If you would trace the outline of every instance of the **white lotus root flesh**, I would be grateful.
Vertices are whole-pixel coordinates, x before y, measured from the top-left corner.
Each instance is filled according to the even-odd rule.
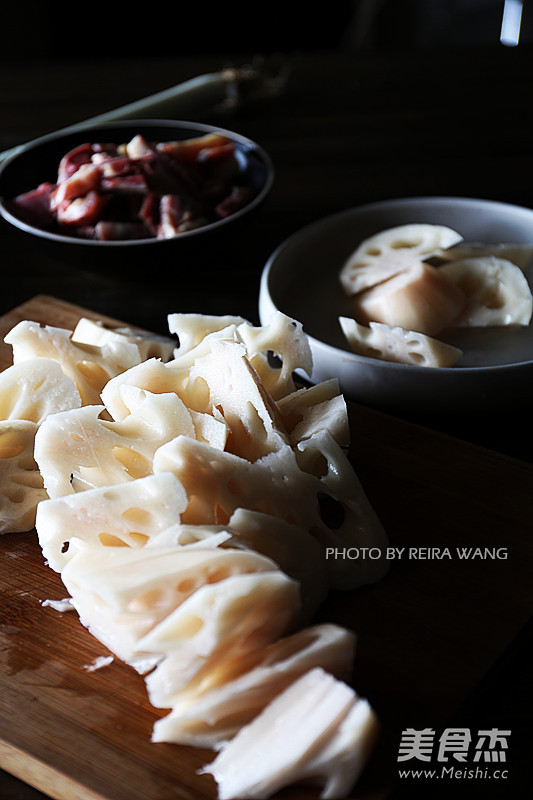
[[[347,259],[340,272],[340,280],[345,292],[349,295],[353,295],[389,279],[415,264],[441,254],[447,249],[460,242],[463,237],[455,231],[445,226],[426,224],[407,224],[379,232],[363,241]]]
[[[35,523],[35,516],[38,503],[47,497],[41,476],[33,455],[35,435],[38,427],[36,423],[25,420],[0,421],[0,533],[5,533],[31,530]]]
[[[453,367],[463,355],[460,349],[441,341],[448,329],[467,327],[528,326],[531,321],[533,310],[533,297],[525,272],[530,262],[533,249],[532,245],[464,243],[460,234],[442,226],[412,224],[389,229],[375,235],[363,242],[343,265],[339,277],[343,290],[352,299],[351,318],[339,315],[339,322],[348,347],[358,355],[411,365],[434,367]]]
[[[452,323],[454,327],[476,327],[516,325],[529,325],[532,316],[533,298],[527,279],[520,268],[506,259],[488,256],[484,257],[457,260],[444,265],[439,269],[454,282],[466,297],[465,307]]]
[[[339,322],[347,341],[353,352],[363,356],[387,361],[426,367],[451,367],[456,364],[462,355],[462,350],[439,340],[414,331],[407,331],[399,327],[391,327],[387,325],[371,321],[368,326],[361,325],[351,318],[340,317]]]
[[[210,769],[219,783],[219,798],[229,797],[224,764],[234,748],[238,765],[241,736],[268,744],[269,776],[259,794],[241,770],[248,797],[265,797],[283,785],[311,776],[325,786],[323,797],[346,796],[365,765],[375,740],[374,713],[348,685],[355,653],[356,634],[341,626],[310,623],[331,588],[348,589],[381,579],[388,568],[385,560],[326,559],[326,549],[356,545],[385,549],[387,538],[345,454],[349,441],[347,408],[335,380],[304,390],[294,382],[295,369],[312,374],[311,350],[300,324],[278,312],[269,324],[257,327],[238,316],[169,315],[169,329],[180,337],[171,354],[169,341],[82,318],[73,332],[31,322],[19,323],[5,338],[13,347],[14,366],[0,378],[0,407],[8,418],[0,423],[0,471],[2,514],[9,530],[26,530],[36,524],[39,543],[50,568],[58,572],[81,623],[119,659],[143,676],[151,704],[169,712],[155,723],[152,739],[222,750]],[[271,746],[272,705],[287,700],[295,729],[289,746]],[[311,727],[302,726],[304,710]]]

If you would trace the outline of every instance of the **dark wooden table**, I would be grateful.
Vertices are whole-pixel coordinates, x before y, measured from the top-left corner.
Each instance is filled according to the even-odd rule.
[[[257,297],[261,271],[269,255],[286,237],[323,216],[370,201],[406,196],[445,195],[486,198],[533,207],[533,143],[528,117],[533,75],[533,47],[525,45],[513,48],[493,46],[357,53],[323,52],[284,55],[291,72],[284,91],[275,97],[245,103],[229,113],[207,108],[189,118],[230,128],[259,142],[271,156],[276,172],[273,190],[251,226],[219,248],[128,272],[127,265],[103,271],[47,252],[0,220],[2,279],[0,314],[42,292],[165,333],[167,312],[238,313],[257,323]],[[0,64],[1,105],[0,150],[132,101],[200,74],[246,62],[247,57],[229,55],[177,58],[16,61]],[[426,415],[413,415],[410,420],[522,460],[533,460],[531,415],[510,412],[495,419],[433,416],[429,408]],[[493,675],[487,677],[489,690],[511,706],[528,682],[520,680],[532,638],[525,633]],[[0,778],[0,796],[9,800],[36,800],[43,795],[4,774]],[[506,697],[510,675],[516,689],[512,698]]]

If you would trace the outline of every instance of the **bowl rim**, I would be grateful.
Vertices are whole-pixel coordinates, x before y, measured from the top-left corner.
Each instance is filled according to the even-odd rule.
[[[26,222],[10,212],[6,206],[7,198],[0,194],[0,215],[9,223],[20,230],[35,236],[60,243],[89,247],[116,247],[151,246],[192,238],[215,231],[247,214],[262,203],[271,190],[275,175],[272,159],[261,145],[246,136],[219,126],[191,121],[162,118],[139,119],[135,118],[83,125],[79,130],[76,126],[45,134],[22,145],[0,165],[0,182],[4,171],[14,163],[18,158],[43,145],[69,137],[79,135],[81,144],[84,136],[103,129],[114,129],[118,130],[138,126],[188,129],[200,133],[219,133],[226,136],[256,154],[265,167],[266,178],[264,184],[252,200],[240,209],[229,216],[179,234],[168,239],[160,239],[156,237],[148,237],[144,239],[114,240],[106,241],[86,239],[70,236],[39,228]]]
[[[385,199],[354,206],[322,217],[313,222],[307,224],[292,234],[276,247],[267,260],[263,269],[260,282],[260,309],[270,306],[270,310],[279,309],[270,290],[270,284],[277,259],[286,249],[294,246],[304,239],[310,231],[319,227],[326,227],[334,221],[385,208],[414,205],[422,203],[433,206],[440,205],[475,205],[495,209],[499,207],[530,214],[533,222],[533,209],[528,207],[496,200],[466,196],[438,195],[430,196],[416,195],[418,196]],[[443,375],[467,376],[497,372],[512,372],[521,371],[533,367],[533,359],[503,364],[463,367],[456,366],[435,368],[419,365],[391,362],[357,354],[347,349],[342,349],[306,333],[311,346],[323,351],[330,359],[342,359],[374,367],[380,370],[403,372],[413,372]]]

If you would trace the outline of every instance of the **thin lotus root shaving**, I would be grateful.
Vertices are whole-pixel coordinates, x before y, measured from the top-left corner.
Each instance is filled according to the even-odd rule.
[[[104,547],[142,547],[174,524],[186,507],[187,497],[179,481],[170,472],[140,478],[129,482],[105,486],[59,497],[40,504],[37,511],[37,527],[41,549],[50,567],[60,573],[72,556],[68,543],[74,535],[77,540]]]
[[[123,398],[128,397],[128,387],[132,387],[146,391],[152,394],[159,394],[174,393],[181,399],[182,392],[188,381],[188,369],[180,369],[175,367],[173,362],[165,363],[155,358],[150,358],[110,379],[103,389],[101,395],[101,400],[114,421],[120,422],[132,412]]]
[[[158,336],[149,332],[135,330],[122,326],[109,326],[100,321],[91,320],[87,318],[81,318],[74,329],[71,339],[76,343],[95,345],[100,347],[111,341],[133,344],[137,347],[142,361],[152,358],[160,359],[164,362],[169,361],[173,355],[175,344],[174,340],[168,337]]]
[[[233,737],[243,725],[248,724],[269,702],[310,669],[319,666],[341,680],[349,680],[354,657],[356,638],[353,633],[336,625],[320,624],[305,629],[276,641],[262,649],[236,660],[230,660],[222,654],[218,660],[213,659],[187,686],[177,689],[173,686],[174,658],[166,658],[145,679],[151,704],[157,708],[172,708],[171,713],[154,723],[153,741],[164,741],[204,747],[214,746]]]
[[[187,546],[192,547],[237,547],[256,551],[272,559],[284,573],[298,581],[300,588],[301,606],[297,621],[299,625],[308,623],[326,598],[328,590],[328,572],[323,548],[316,539],[300,528],[270,514],[238,508],[226,524],[195,524],[177,523],[167,528],[146,542],[147,547]],[[160,473],[156,477],[171,477],[179,483],[171,473]]]
[[[72,539],[70,545],[74,552],[62,572],[62,578],[83,624],[104,644],[121,659],[140,671],[148,664],[157,662],[164,652],[144,647],[140,640],[202,588],[210,586],[216,594],[228,595],[225,586],[216,588],[215,584],[241,574],[270,572],[277,568],[270,559],[251,551],[211,548],[206,549],[182,547],[139,549],[124,547],[111,547],[106,550]],[[287,603],[287,612],[291,618],[295,615],[298,605],[297,584],[279,573],[281,577],[295,587],[292,604]],[[185,629],[192,635],[195,623],[184,623]],[[202,613],[211,615],[211,604],[207,602]]]
[[[47,418],[40,427],[36,438],[35,455],[43,476],[45,485],[50,497],[57,497],[77,491],[124,482],[151,474],[153,456],[160,446],[179,434],[194,436],[195,432],[190,414],[180,399],[175,394],[153,395],[138,389],[141,394],[139,406],[121,422],[115,422],[100,418],[105,406],[88,406],[54,415]]]
[[[14,419],[27,420],[39,424],[50,414],[75,408],[81,406],[81,400],[73,380],[64,373],[59,363],[51,359],[42,357],[30,359],[13,365],[0,373],[0,420]]]
[[[228,315],[206,315],[190,313],[176,313],[168,315],[168,325],[170,332],[178,335],[178,346],[175,351],[175,356],[177,357],[196,348],[210,333],[217,333],[226,329],[234,329],[246,321],[243,317]]]
[[[395,227],[377,233],[364,240],[346,260],[340,272],[340,281],[345,292],[349,295],[353,295],[377,285],[395,276],[407,268],[441,254],[449,248],[462,241],[462,235],[445,226],[415,223]]]
[[[358,323],[352,318],[340,317],[339,322],[347,341],[354,352],[360,355],[392,362],[428,367],[450,367],[457,363],[463,353],[461,349],[420,333],[376,322],[370,322],[368,327]]]
[[[13,363],[17,364],[28,359],[43,357],[54,359],[59,363],[63,370],[75,383],[81,398],[82,405],[99,403],[101,391],[110,378],[140,362],[139,348],[133,343],[118,341],[110,341],[100,346],[72,342],[72,331],[66,329],[44,326],[32,321],[22,321],[9,332],[3,340],[13,348]]]
[[[362,771],[378,733],[378,721],[367,701],[358,697],[352,689],[319,667],[311,669],[291,684],[266,707],[253,721],[243,727],[222,749],[213,761],[202,770],[213,775],[218,784],[218,795],[221,800],[267,798],[293,783],[312,783],[323,787],[319,798],[345,798]]]
[[[299,589],[298,584],[276,568],[262,572],[234,575],[219,583],[204,583],[160,623],[138,642],[138,648],[159,658],[174,657],[173,680],[177,688],[185,685],[194,678],[209,660],[221,654],[231,659],[237,659],[260,650],[287,633],[293,625],[299,605]]]
[[[344,453],[329,434],[320,434],[301,443],[296,452],[288,445],[253,463],[229,453],[219,451],[183,436],[177,437],[159,449],[154,458],[154,471],[159,472],[173,472],[182,484],[189,499],[189,505],[181,517],[184,522],[226,523],[238,507],[271,514],[301,528],[319,540],[326,547],[384,547],[386,537]],[[348,565],[345,559],[329,559],[327,563],[333,588],[346,588],[377,580],[384,574],[385,564],[383,560],[363,561]],[[335,506],[342,519],[330,526],[323,516],[321,505],[326,498]]]
[[[310,377],[312,370],[312,356],[308,341],[301,324],[278,311],[274,313],[268,325],[256,327],[241,317],[224,316],[218,317],[193,314],[177,314],[169,315],[169,329],[179,336],[180,346],[175,352],[176,362],[181,363],[184,356],[214,334],[239,339],[245,344],[248,358],[259,375],[263,384],[273,399],[278,399],[295,390],[293,374],[297,368],[303,369]],[[278,363],[272,363],[273,357],[278,359]]]
[[[249,359],[261,378],[262,382],[273,398],[277,400],[295,391],[294,372],[299,368],[310,377],[312,372],[312,356],[310,346],[301,324],[280,312],[275,312],[267,325],[258,327],[248,323],[239,326],[238,331],[246,346]],[[273,358],[280,362],[277,366],[271,362]]]
[[[35,435],[38,427],[35,422],[24,420],[2,420],[0,424],[0,533],[31,530],[35,523],[36,508],[39,502],[47,497],[41,476],[33,456]]]
[[[193,387],[197,381],[205,388],[205,406],[201,410],[212,414],[218,411],[230,430],[226,449],[250,461],[254,461],[283,446],[287,438],[282,428],[282,421],[275,404],[262,385],[247,356],[244,344],[232,341],[213,339],[210,353],[197,359],[189,374],[190,383]]]

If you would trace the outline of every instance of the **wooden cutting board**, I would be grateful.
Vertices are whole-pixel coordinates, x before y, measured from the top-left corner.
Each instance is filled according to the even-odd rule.
[[[437,727],[446,723],[526,623],[533,607],[531,568],[533,561],[530,494],[533,483],[532,466],[350,403],[352,438],[351,459],[370,499],[385,526],[393,547],[420,548],[507,548],[507,560],[413,559],[392,560],[389,575],[379,584],[348,593],[334,593],[321,610],[318,618],[343,624],[358,632],[358,651],[353,677],[354,688],[370,699],[382,722],[382,736],[375,754],[352,797],[387,798],[394,783],[399,734],[406,727]],[[74,612],[61,613],[41,602],[66,596],[59,577],[45,565],[34,532],[0,536],[0,766],[57,800],[207,800],[217,797],[214,780],[195,772],[213,757],[212,751],[149,742],[153,723],[161,713],[150,707],[142,678],[118,661],[93,672],[85,668],[107,652],[80,624]],[[80,316],[110,319],[48,296],[38,296],[0,318],[1,337],[20,320],[27,319],[72,329]],[[290,787],[277,796],[297,800],[319,797],[314,788]],[[11,348],[0,344],[0,369],[11,364]]]

